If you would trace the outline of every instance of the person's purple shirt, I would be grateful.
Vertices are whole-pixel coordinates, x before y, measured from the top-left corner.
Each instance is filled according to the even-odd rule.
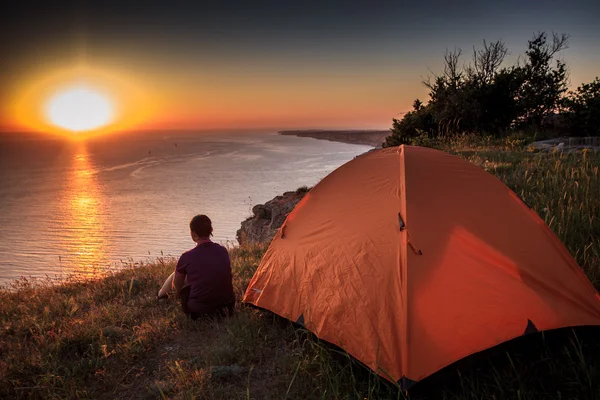
[[[176,269],[178,273],[186,275],[188,284],[190,285],[190,296],[187,304],[190,311],[200,313],[212,308],[226,305],[235,301],[232,282],[232,274],[229,255],[226,248],[214,242],[208,241],[199,244],[194,248],[182,254],[177,264]]]

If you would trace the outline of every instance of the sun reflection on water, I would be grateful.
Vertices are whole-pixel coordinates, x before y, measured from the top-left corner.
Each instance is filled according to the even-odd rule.
[[[88,151],[83,142],[77,149],[73,158],[71,170],[67,178],[62,207],[64,214],[63,228],[61,234],[61,243],[64,254],[61,258],[61,262],[68,263],[62,267],[67,267],[69,271],[81,276],[91,276],[99,273],[109,264],[104,221],[105,200],[101,183],[97,176],[93,163],[90,159]]]

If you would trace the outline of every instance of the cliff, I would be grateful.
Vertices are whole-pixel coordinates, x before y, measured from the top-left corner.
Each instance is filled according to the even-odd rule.
[[[236,234],[237,239],[240,245],[256,243],[264,243],[268,244],[272,239],[285,220],[287,216],[310,189],[303,186],[295,191],[286,192],[270,200],[264,204],[258,204],[253,207],[252,211],[253,215],[241,223],[241,227]]]
[[[333,141],[346,143],[367,145],[375,147],[380,147],[390,133],[390,130],[295,130],[293,131],[280,131],[279,134],[284,135],[291,135],[301,137],[309,137],[317,139]]]

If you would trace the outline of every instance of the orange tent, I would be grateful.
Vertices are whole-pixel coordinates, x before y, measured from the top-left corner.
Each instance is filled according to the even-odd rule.
[[[405,389],[413,383],[464,357],[530,332],[582,325],[600,325],[600,297],[568,251],[537,214],[499,180],[473,164],[443,152],[425,148],[402,146],[371,151],[356,158],[331,173],[312,189],[289,215],[265,254],[245,294],[245,301],[302,324],[320,338],[338,346],[382,376],[398,383]]]

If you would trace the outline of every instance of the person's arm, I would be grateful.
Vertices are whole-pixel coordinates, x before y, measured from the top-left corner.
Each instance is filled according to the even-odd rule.
[[[175,272],[174,283],[174,287],[176,295],[178,296],[180,292],[184,285],[185,281],[186,275],[177,271]]]
[[[183,287],[185,283],[187,272],[187,268],[188,262],[185,252],[179,259],[175,269],[175,275],[173,281],[173,287],[176,296],[179,296],[180,292]]]

